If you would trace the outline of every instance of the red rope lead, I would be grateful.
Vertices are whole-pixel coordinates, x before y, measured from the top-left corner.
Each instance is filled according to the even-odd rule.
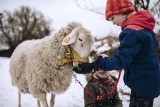
[[[86,93],[87,93],[93,98],[97,100],[100,100],[107,96],[112,94],[115,90],[118,84],[121,74],[122,70],[120,70],[119,73],[118,77],[115,84],[114,85],[112,89],[109,93],[105,94],[102,96],[95,96],[91,93],[83,86],[79,80],[76,79],[76,81],[78,81],[78,82],[84,89]]]
[[[83,87],[86,92],[87,93],[92,97],[95,99],[97,99],[97,97],[92,94],[83,86],[79,80],[77,80],[79,84]]]
[[[112,90],[108,93],[103,95],[103,97],[110,95],[114,92],[117,87],[121,74],[122,70],[119,71],[118,79],[116,81],[115,85],[114,85]]]

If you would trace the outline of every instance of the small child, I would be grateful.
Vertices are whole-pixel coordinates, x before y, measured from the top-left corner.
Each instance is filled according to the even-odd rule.
[[[109,72],[107,72],[100,70],[102,71],[97,71],[91,75],[87,74],[87,78],[86,76],[88,82],[86,86],[85,85],[85,89],[93,95],[96,96],[102,96],[108,93],[112,90],[115,83],[115,78],[112,78],[109,74]],[[113,92],[114,93],[110,95],[103,98],[99,100],[97,100],[92,97],[84,90],[84,95],[85,107],[122,107],[122,102],[119,97],[117,89]]]

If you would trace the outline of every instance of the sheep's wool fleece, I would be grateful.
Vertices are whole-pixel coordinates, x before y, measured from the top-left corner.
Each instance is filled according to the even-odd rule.
[[[75,27],[80,26],[82,25],[76,22],[72,22],[65,27],[63,28],[57,33],[53,36],[48,36],[42,39],[34,40],[30,40],[23,42],[16,48],[11,57],[10,68],[11,79],[14,85],[17,86],[20,91],[24,93],[32,93],[32,95],[36,97],[36,95],[43,93],[52,92],[56,94],[63,92],[68,88],[70,83],[71,83],[72,77],[72,64],[68,64],[60,65],[60,61],[66,50],[64,46],[63,47],[61,43],[64,37],[70,33]]]

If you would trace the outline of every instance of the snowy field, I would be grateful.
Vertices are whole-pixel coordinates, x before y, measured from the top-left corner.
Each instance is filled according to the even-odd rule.
[[[10,80],[9,69],[9,63],[10,59],[8,58],[0,57],[0,107],[17,107],[18,103],[18,93],[17,88],[12,85]],[[74,79],[73,80],[68,90],[65,92],[61,94],[56,96],[55,100],[55,107],[84,107],[83,92],[83,88],[77,83],[76,83]],[[22,107],[36,107],[36,100],[31,96],[33,95],[27,94],[23,94],[22,97]],[[122,79],[123,75],[121,75],[120,81],[118,85],[118,89],[121,90],[126,93],[129,93],[130,91],[127,86],[124,85]],[[123,107],[128,107],[129,103],[129,96],[127,95],[122,95],[120,92],[120,96],[123,101]],[[84,75],[77,74],[77,78],[85,87],[86,82],[85,77]],[[160,97],[159,97],[155,99],[154,106],[152,107],[160,107]],[[47,95],[49,101],[49,99],[50,95]]]

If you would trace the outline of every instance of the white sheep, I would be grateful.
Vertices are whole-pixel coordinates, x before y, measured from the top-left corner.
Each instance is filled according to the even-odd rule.
[[[32,94],[35,98],[37,98],[38,103],[38,107],[40,107],[40,101],[43,106],[44,107],[48,107],[46,96],[47,93],[52,93],[51,97],[50,107],[53,107],[55,95],[63,92],[66,91],[70,84],[72,79],[72,67],[77,65],[80,62],[85,62],[87,57],[87,59],[88,59],[92,44],[93,44],[94,40],[94,39],[91,35],[91,33],[80,24],[76,22],[71,23],[59,30],[59,32],[52,36],[48,36],[44,38],[36,40],[30,40],[22,42],[14,51],[11,57],[10,62],[10,70],[11,80],[14,86],[18,87],[19,91],[19,107],[21,106],[20,103],[20,92],[24,93],[28,93]],[[71,50],[74,50],[75,52],[72,51],[71,53],[75,53],[76,52],[79,56],[79,58],[74,58],[77,56],[73,56],[67,51],[66,46],[69,46]],[[66,60],[67,59],[74,61],[76,62],[62,62],[62,59]],[[72,56],[73,59],[68,59]]]

